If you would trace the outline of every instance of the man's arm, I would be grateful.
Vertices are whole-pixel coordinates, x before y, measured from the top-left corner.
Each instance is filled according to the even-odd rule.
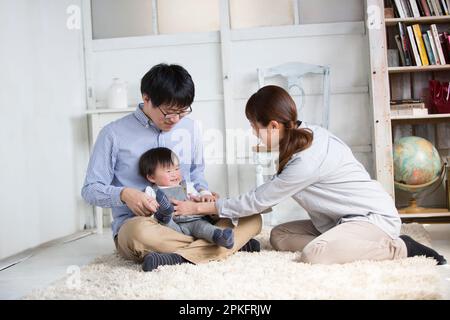
[[[117,207],[126,205],[121,200],[121,193],[124,187],[118,187],[111,185],[114,175],[114,168],[117,158],[117,144],[113,132],[108,125],[101,130],[95,143],[93,151],[89,161],[85,179],[81,192],[83,199],[90,204],[93,205],[105,208]]]
[[[114,207],[126,206],[135,214],[141,216],[147,216],[156,211],[158,207],[156,200],[143,192],[136,189],[125,187],[118,187],[111,185],[114,177],[114,167],[117,161],[118,147],[114,134],[110,126],[106,126],[100,132],[95,144],[89,163],[83,188],[81,192],[82,196],[89,204],[105,208]]]

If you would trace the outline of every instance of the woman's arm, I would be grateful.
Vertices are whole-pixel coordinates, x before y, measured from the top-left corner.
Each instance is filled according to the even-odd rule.
[[[218,214],[222,218],[226,218],[235,219],[260,213],[269,208],[279,203],[319,180],[319,171],[317,162],[306,162],[299,157],[292,160],[284,169],[281,173],[274,176],[271,180],[252,190],[237,197],[218,199],[217,202],[205,203],[198,203],[190,201],[186,201],[182,202],[178,201],[174,201],[176,214],[181,215],[187,215],[191,214],[206,215]]]
[[[216,206],[214,202],[202,202],[184,201],[180,201],[173,199],[172,202],[174,205],[175,215],[213,215],[217,214]]]
[[[216,210],[220,218],[229,218],[233,220],[239,218],[261,213],[270,208],[276,205],[320,180],[320,162],[307,160],[303,157],[297,156],[290,161],[281,173],[274,176],[273,178],[262,185],[248,192],[236,197],[224,199],[219,199],[216,203]]]

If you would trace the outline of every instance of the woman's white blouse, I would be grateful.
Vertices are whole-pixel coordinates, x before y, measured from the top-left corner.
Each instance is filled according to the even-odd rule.
[[[291,197],[303,207],[308,213],[314,226],[322,233],[341,223],[354,220],[370,222],[378,226],[393,238],[398,238],[400,230],[401,221],[393,200],[378,181],[372,180],[362,164],[356,160],[350,148],[338,138],[325,129],[318,126],[307,126],[303,123],[302,128],[308,128],[313,131],[314,137],[311,147],[301,152],[294,154],[282,172],[274,176],[264,184],[238,197],[219,199],[216,203],[217,210],[220,217],[232,219],[235,224],[238,218],[252,215],[263,211]]]

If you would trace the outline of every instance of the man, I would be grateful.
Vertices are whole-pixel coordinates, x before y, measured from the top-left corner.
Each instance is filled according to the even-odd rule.
[[[200,193],[202,201],[210,201],[216,198],[209,190],[204,177],[204,165],[202,139],[198,123],[186,117],[190,113],[195,91],[191,76],[183,67],[176,65],[159,64],[155,66],[142,78],[141,87],[143,102],[137,108],[135,112],[109,124],[102,129],[98,136],[90,159],[82,192],[82,196],[89,204],[102,207],[112,208],[113,217],[112,228],[115,245],[120,255],[127,259],[142,263],[144,271],[151,271],[159,266],[190,262],[194,264],[223,259],[240,249],[246,251],[259,251],[259,243],[251,238],[261,231],[261,216],[257,215],[242,219],[234,230],[235,234],[235,246],[230,249],[213,245],[204,240],[196,240],[190,236],[185,235],[159,224],[151,215],[159,208],[156,200],[143,192],[148,182],[139,175],[138,162],[141,155],[147,150],[158,147],[166,147],[173,150],[180,157],[183,179],[194,184],[194,188]],[[215,224],[223,228],[232,226],[230,220],[222,219]]]

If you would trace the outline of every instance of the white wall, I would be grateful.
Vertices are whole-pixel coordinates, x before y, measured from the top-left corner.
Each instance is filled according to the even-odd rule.
[[[326,23],[344,21],[360,21],[364,19],[364,14],[363,10],[364,4],[364,0],[299,0],[299,17],[300,23]]]
[[[0,106],[1,110],[0,125],[0,199],[0,259],[47,241],[67,235],[83,228],[87,216],[92,214],[92,209],[84,204],[79,194],[88,158],[87,129],[85,110],[82,41],[80,30],[69,30],[66,26],[68,15],[66,11],[69,5],[80,5],[80,0],[0,0],[0,42]]]
[[[153,34],[153,26],[151,22],[152,16],[152,0],[96,0],[92,2],[92,16],[104,16],[106,19],[95,19],[92,26],[93,32],[93,38],[105,38],[148,35]]]

